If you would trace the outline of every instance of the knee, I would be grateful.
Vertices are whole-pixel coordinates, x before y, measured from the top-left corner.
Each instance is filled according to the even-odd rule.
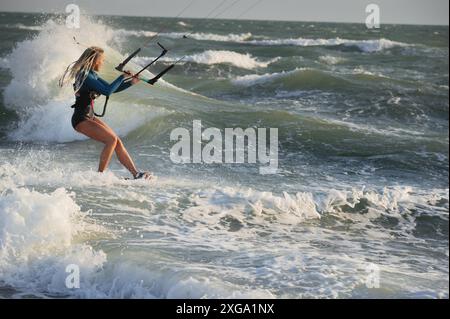
[[[120,138],[118,136],[116,142],[116,147],[121,147],[122,146],[123,148],[123,144]]]
[[[108,145],[116,146],[118,143],[119,138],[115,135],[110,135],[112,136],[109,136],[106,142],[107,146]]]

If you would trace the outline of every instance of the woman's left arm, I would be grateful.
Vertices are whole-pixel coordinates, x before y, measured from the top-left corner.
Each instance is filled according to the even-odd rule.
[[[127,89],[133,85],[132,80],[133,79],[128,79],[130,80],[125,80],[116,90],[114,93],[117,93],[123,91]]]
[[[119,76],[117,79],[110,84],[99,77],[94,75],[92,72],[90,72],[84,82],[90,89],[95,91],[100,94],[107,96],[111,95],[113,93],[117,90],[124,80],[124,75]]]
[[[117,93],[125,90],[132,86],[134,84],[131,77],[122,82],[120,85],[113,93]],[[103,79],[99,77],[98,80],[102,82],[103,84],[108,85],[110,84],[104,80]]]

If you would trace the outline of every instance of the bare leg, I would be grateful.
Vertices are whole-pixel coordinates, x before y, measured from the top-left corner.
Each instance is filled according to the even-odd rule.
[[[130,172],[134,177],[138,173],[137,169],[131,157],[124,146],[120,138],[117,138],[117,142],[115,150],[117,156],[121,164],[130,171]],[[97,123],[101,125],[110,132],[110,133],[115,135],[115,134],[111,128],[105,123],[99,119],[97,118],[92,119]]]
[[[103,172],[108,166],[111,159],[113,153],[117,145],[118,138],[115,134],[111,134],[111,132],[101,125],[97,123],[91,119],[89,119],[78,124],[76,128],[77,131],[97,141],[104,143],[105,145],[100,157],[99,172]]]
[[[124,146],[120,138],[119,137],[115,150],[116,154],[121,164],[128,169],[133,176],[135,176],[138,172],[134,163]]]

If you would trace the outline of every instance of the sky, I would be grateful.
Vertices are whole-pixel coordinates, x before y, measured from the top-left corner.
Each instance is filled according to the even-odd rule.
[[[367,15],[365,11],[366,6],[371,3],[378,4],[380,8],[381,23],[418,24],[428,24],[449,25],[449,0],[443,0],[259,0],[209,0],[99,0],[95,1],[79,0],[0,0],[0,11],[37,12],[64,12],[66,5],[73,3],[79,5],[82,11],[91,14],[144,16],[165,17],[174,17],[193,1],[195,3],[181,16],[185,17],[202,18],[207,16],[209,12],[221,2],[226,1],[221,8],[225,9],[236,1],[236,4],[218,18],[236,18],[245,12],[241,19],[281,20],[300,21],[350,22],[365,23]],[[253,4],[259,2],[251,11],[246,11]]]

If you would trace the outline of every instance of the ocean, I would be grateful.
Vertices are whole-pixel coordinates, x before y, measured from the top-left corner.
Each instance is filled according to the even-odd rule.
[[[0,298],[449,298],[449,26],[382,25],[380,29],[370,30],[361,24],[186,19],[109,16],[82,16],[80,29],[67,29],[63,16],[19,13],[0,13]],[[151,182],[123,180],[129,175],[114,156],[107,173],[96,173],[102,145],[75,132],[70,123],[74,98],[72,88],[59,89],[58,81],[68,64],[77,59],[88,45],[104,47],[107,60],[99,75],[110,81],[119,75],[113,68],[138,47],[146,45],[128,67],[135,71],[160,54],[157,40],[170,50],[167,55],[149,69],[154,75],[178,59],[185,58],[154,87],[143,82],[111,97],[105,121],[118,133],[139,168],[152,171],[158,178]],[[278,170],[276,174],[260,175],[259,164],[179,164],[172,162],[170,133],[177,128],[192,130],[194,120],[202,121],[202,128],[278,128]],[[75,274],[80,285],[67,285],[68,277]],[[101,98],[96,105],[97,113],[103,104]],[[148,70],[141,75],[150,79]]]

